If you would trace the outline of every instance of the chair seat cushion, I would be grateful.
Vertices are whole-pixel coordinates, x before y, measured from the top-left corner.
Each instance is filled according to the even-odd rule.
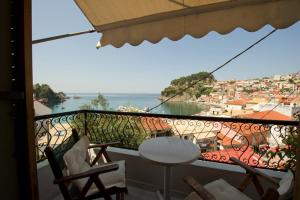
[[[218,179],[205,185],[204,188],[210,192],[216,199],[217,200],[224,200],[228,199],[233,200],[251,200],[250,198],[240,191],[222,179]]]
[[[82,168],[82,171],[79,172],[84,172],[88,170],[97,168],[105,165],[118,164],[119,166],[118,170],[109,172],[102,174],[99,175],[100,180],[101,180],[104,185],[106,189],[113,187],[124,188],[126,187],[125,178],[125,162],[123,159],[122,161],[110,162],[112,163],[96,166],[90,167],[90,166]],[[74,186],[76,186],[80,191],[83,188],[88,180],[88,178],[83,178],[81,179],[80,179],[73,181]],[[95,193],[99,192],[99,191],[95,184],[93,183],[88,192],[87,195],[91,195]]]
[[[290,199],[292,195],[293,186],[294,178],[293,174],[291,170],[289,170],[289,171],[284,174],[286,175],[284,175],[279,183],[279,186],[277,190],[279,194],[280,197],[278,198],[281,200]]]
[[[100,180],[101,180],[104,185],[106,189],[114,187],[123,188],[127,187],[126,186],[125,177],[125,161],[123,160],[119,161],[111,162],[108,164],[104,164],[97,166],[90,167],[94,169],[101,166],[112,164],[118,164],[119,168],[117,170],[109,172],[102,174],[99,175]],[[93,193],[98,192],[98,188],[97,188],[94,183],[91,187],[89,192],[88,193],[88,194],[92,194]],[[82,188],[86,182],[87,180],[82,179],[80,184],[80,188]]]

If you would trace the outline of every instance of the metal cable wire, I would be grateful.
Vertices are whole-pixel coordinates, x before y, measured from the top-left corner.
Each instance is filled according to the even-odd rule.
[[[206,78],[213,74],[215,72],[219,70],[237,58],[255,46],[267,38],[272,34],[277,31],[277,29],[273,29],[273,30],[263,37],[245,49],[239,53],[234,56],[223,64],[216,68],[212,71],[210,72]],[[205,79],[199,79],[192,84],[180,90],[175,94],[163,101],[157,105],[151,108],[146,111],[147,113],[150,112],[155,109],[172,99],[183,92],[190,88],[194,86],[201,81]]]
[[[66,37],[71,37],[75,36],[89,33],[93,33],[97,31],[95,29],[91,29],[93,30],[90,30],[78,32],[66,34],[53,36],[45,38],[37,39],[32,41],[33,46],[35,44],[44,43],[42,42],[47,42],[59,39],[68,38]]]

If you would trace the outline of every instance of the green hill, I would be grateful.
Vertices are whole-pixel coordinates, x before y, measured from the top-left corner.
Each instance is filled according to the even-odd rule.
[[[166,87],[162,92],[161,90],[161,99],[166,98],[172,96],[177,93],[181,91],[183,89],[193,84],[199,80],[201,80],[195,85],[178,95],[174,100],[183,100],[196,99],[202,95],[209,95],[212,91],[212,87],[210,86],[213,82],[217,81],[216,80],[213,75],[211,75],[207,72],[198,72],[200,73],[190,74],[192,75],[182,77],[172,80],[170,86]]]
[[[36,83],[38,84],[33,85],[33,92],[35,99],[42,101],[49,106],[52,106],[60,103],[66,100],[66,96],[63,92],[59,92],[57,93],[53,91],[49,85],[45,84],[40,84]]]

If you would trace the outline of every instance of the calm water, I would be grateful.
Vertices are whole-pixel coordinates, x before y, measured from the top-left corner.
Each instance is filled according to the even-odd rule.
[[[103,94],[106,99],[108,100],[109,104],[109,108],[112,110],[116,110],[120,106],[125,106],[127,107],[132,106],[140,109],[144,109],[146,107],[150,108],[159,104],[160,102],[159,98],[159,94]],[[203,110],[203,106],[195,103],[174,102],[170,103],[167,103],[153,110],[152,113],[171,114],[191,115],[198,113]],[[98,95],[93,93],[92,94],[72,93],[66,93],[71,98],[68,99],[62,104],[52,107],[52,112],[55,113],[71,111],[78,110],[80,106],[85,104],[89,104],[91,100],[95,98]],[[79,99],[73,99],[74,95],[80,97]],[[64,107],[64,109],[61,108]]]

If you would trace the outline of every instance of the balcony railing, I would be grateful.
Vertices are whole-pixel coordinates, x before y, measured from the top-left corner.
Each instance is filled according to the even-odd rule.
[[[282,169],[288,158],[284,153],[280,156],[271,156],[266,152],[273,151],[280,151],[287,146],[283,139],[288,136],[296,137],[299,122],[295,121],[286,121],[234,118],[168,115],[156,114],[101,111],[82,110],[78,111],[40,116],[35,117],[36,145],[36,152],[37,162],[45,159],[44,151],[45,147],[50,146],[54,148],[68,140],[72,129],[76,128],[80,134],[84,134],[88,136],[92,142],[96,143],[103,142],[120,141],[123,143],[118,147],[130,149],[137,149],[139,145],[147,138],[163,136],[173,136],[191,140],[200,147],[199,159],[225,163],[230,163],[229,157],[235,157],[252,166],[279,170]],[[255,148],[264,149],[268,149],[268,151],[261,151],[258,154]]]

